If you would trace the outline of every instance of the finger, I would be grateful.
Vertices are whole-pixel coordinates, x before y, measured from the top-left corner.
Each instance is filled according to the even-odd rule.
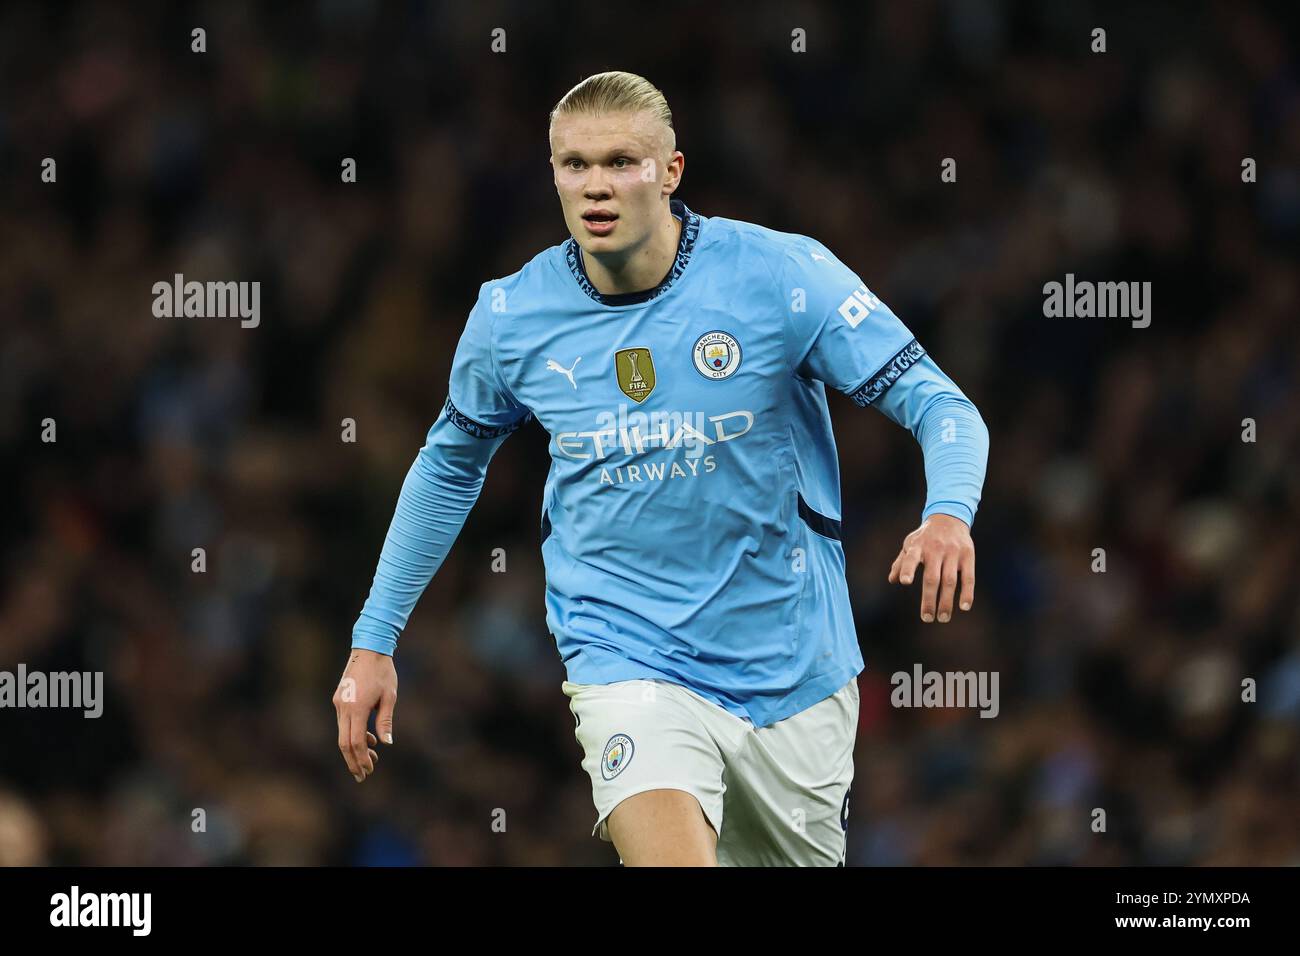
[[[369,747],[373,747],[377,745],[377,739],[374,734],[367,730],[366,735],[366,741]]]
[[[973,604],[975,584],[975,555],[973,548],[964,553],[961,560],[960,568],[962,583],[962,588],[960,600],[960,606],[962,610],[970,610]]]
[[[890,567],[888,578],[888,583],[895,583],[898,578],[898,574],[903,556],[902,549],[895,558]]]
[[[396,691],[385,691],[381,697],[376,727],[379,737],[389,745],[393,745],[393,725]]]
[[[379,760],[379,755],[374,749],[368,749],[367,753],[372,763],[372,770],[361,777],[357,782],[364,782],[370,774],[374,772],[377,767]]]
[[[951,619],[953,610],[953,602],[956,591],[958,575],[958,564],[956,555],[948,554],[942,560],[937,610],[937,620],[941,623],[946,623]]]
[[[363,777],[374,771],[369,760],[365,743],[365,737],[368,712],[353,705],[352,715],[350,727],[350,747],[355,764]]]
[[[350,772],[359,783],[363,779],[353,757],[350,746],[350,729],[351,715],[349,710],[341,709],[338,713],[338,724],[339,728],[338,745]]]
[[[919,546],[914,545],[905,549],[901,566],[899,579],[903,585],[910,585],[914,578],[917,566],[921,561],[923,551]]]
[[[921,618],[923,622],[929,623],[934,620],[942,566],[941,556],[935,555],[928,558],[924,561],[923,589],[921,604]]]

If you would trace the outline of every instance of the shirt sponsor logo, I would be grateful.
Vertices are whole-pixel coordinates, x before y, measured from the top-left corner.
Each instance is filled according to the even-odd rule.
[[[849,324],[852,328],[856,328],[869,314],[879,308],[881,304],[877,297],[869,291],[865,284],[860,284],[858,288],[845,299],[838,309],[839,313]]]
[[[657,410],[647,413],[639,412],[627,413],[625,406],[620,408],[618,414],[604,411],[597,416],[597,427],[589,431],[560,432],[555,435],[555,447],[565,457],[581,460],[592,459],[603,460],[620,451],[626,455],[639,455],[658,449],[686,448],[689,457],[699,457],[709,447],[737,439],[752,429],[755,418],[754,413],[745,409],[709,416],[701,412],[673,412]]]

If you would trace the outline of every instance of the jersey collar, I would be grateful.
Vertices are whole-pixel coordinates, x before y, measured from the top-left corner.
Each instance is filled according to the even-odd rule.
[[[689,209],[680,199],[670,199],[670,213],[683,222],[676,256],[673,265],[658,285],[650,289],[630,293],[602,294],[594,286],[587,275],[579,245],[572,236],[565,244],[566,259],[570,270],[580,289],[596,302],[609,306],[635,304],[649,301],[665,293],[680,276],[689,262],[700,227],[700,217]]]

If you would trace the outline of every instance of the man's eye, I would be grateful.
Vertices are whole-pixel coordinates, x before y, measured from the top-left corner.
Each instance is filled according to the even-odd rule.
[[[582,161],[577,159],[572,159],[566,162],[566,166],[571,169],[579,169],[582,165]]]
[[[614,166],[619,169],[626,168],[626,166],[631,164],[631,161],[625,157],[620,157],[614,161]]]

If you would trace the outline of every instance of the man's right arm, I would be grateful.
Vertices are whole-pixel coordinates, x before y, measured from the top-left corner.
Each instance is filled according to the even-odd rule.
[[[528,421],[531,413],[514,399],[499,372],[493,348],[492,312],[487,306],[489,286],[485,284],[468,319],[453,360],[447,402],[405,478],[383,546],[371,590],[353,630],[352,646],[390,655],[418,599],[446,557],[480,493],[490,460],[508,435]]]
[[[416,603],[446,557],[482,489],[490,460],[510,432],[484,437],[469,433],[454,422],[460,413],[449,400],[406,475],[380,555],[371,590],[353,630],[352,646],[391,655]]]

